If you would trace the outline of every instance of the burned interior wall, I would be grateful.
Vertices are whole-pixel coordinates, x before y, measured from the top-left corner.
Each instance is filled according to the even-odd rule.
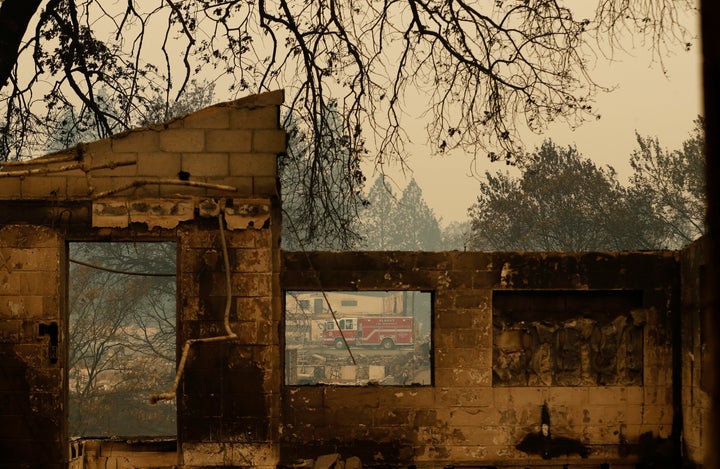
[[[702,464],[707,456],[710,442],[708,438],[709,434],[708,420],[710,413],[710,399],[709,395],[711,375],[713,368],[709,357],[706,315],[708,311],[708,284],[706,274],[706,264],[708,244],[707,238],[702,238],[682,251],[682,327],[681,331],[682,385],[682,407],[684,452],[693,463]]]
[[[66,324],[61,314],[63,295],[61,290],[64,249],[62,237],[54,230],[41,226],[2,226],[0,233],[0,468],[43,467],[62,468],[66,449],[57,437],[66,433],[67,421],[62,401],[64,378],[63,368],[65,349]]]
[[[2,164],[0,171],[0,336],[0,467],[65,467],[71,457],[76,468],[83,458],[94,458],[86,463],[103,467],[102,455],[70,445],[67,427],[68,316],[67,305],[67,243],[85,241],[171,241],[177,244],[177,339],[178,363],[185,345],[192,341],[177,393],[178,425],[175,465],[185,467],[273,466],[277,461],[277,432],[280,406],[279,327],[279,239],[280,217],[277,158],[286,149],[286,134],[279,126],[279,108],[283,101],[283,92],[271,92],[213,106],[189,115],[32,160]],[[202,340],[219,335],[222,339],[206,343]]]
[[[678,259],[674,253],[656,252],[603,254],[513,253],[430,253],[348,253],[283,253],[282,286],[284,290],[417,290],[433,292],[432,386],[406,387],[368,386],[283,386],[281,459],[310,458],[327,451],[360,456],[367,464],[476,465],[548,464],[543,457],[553,457],[552,463],[633,463],[639,459],[639,440],[662,441],[673,434],[672,320],[679,312]],[[607,291],[629,296],[629,302],[606,301],[607,311],[589,311],[597,329],[607,327],[620,317],[639,326],[631,333],[643,335],[642,364],[634,363],[629,367],[641,377],[573,381],[538,383],[493,383],[494,348],[493,299],[508,293],[541,294],[555,300],[584,292],[605,301]],[[545,406],[550,432],[557,447],[544,452],[526,438],[542,431]],[[583,317],[567,310],[554,315],[548,311],[549,324],[559,324]],[[552,363],[553,368],[562,372],[565,365]]]
[[[609,385],[632,386],[642,385],[644,328],[648,313],[642,306],[642,292],[626,290],[523,291],[513,290],[498,290],[493,293],[493,386],[594,386]]]

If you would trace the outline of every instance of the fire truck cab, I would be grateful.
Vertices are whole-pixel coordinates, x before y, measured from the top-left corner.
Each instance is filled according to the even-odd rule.
[[[413,319],[409,317],[366,317],[362,318],[344,318],[338,319],[339,331],[334,321],[327,321],[322,334],[324,346],[333,346],[338,349],[344,348],[343,335],[349,346],[374,346],[389,350],[399,346],[413,345]]]

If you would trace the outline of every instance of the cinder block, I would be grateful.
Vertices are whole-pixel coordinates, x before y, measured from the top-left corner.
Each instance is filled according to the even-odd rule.
[[[235,261],[233,266],[231,266],[232,270],[236,272],[269,272],[272,270],[271,257],[272,254],[270,249],[244,249],[236,251]]]
[[[472,325],[473,314],[472,310],[454,309],[438,311],[436,313],[435,328],[465,329],[469,329]]]
[[[224,466],[226,461],[225,452],[225,443],[200,443],[184,442],[182,446],[182,451],[183,461],[186,466],[195,466],[199,467],[214,466]]]
[[[618,425],[597,424],[599,425],[589,425],[583,426],[582,433],[582,440],[587,443],[592,444],[617,444],[618,440],[618,437],[616,433],[618,429]]]
[[[22,360],[27,366],[35,368],[40,367],[47,366],[48,362],[48,346],[44,343],[23,343],[12,346],[14,351]],[[55,397],[56,401],[58,400],[56,395]]]
[[[168,129],[160,132],[160,149],[169,152],[203,152],[205,148],[205,131],[202,129]]]
[[[154,185],[157,189],[157,194],[161,197],[195,196],[208,196],[208,188],[196,187],[165,183],[165,184]],[[207,182],[205,177],[194,178],[194,180],[198,182]]]
[[[11,320],[5,319],[0,321],[0,343],[19,343],[22,333],[22,329],[23,321],[19,319],[13,319]]]
[[[140,152],[155,152],[160,150],[160,136],[157,130],[146,129],[142,130],[131,131],[126,133],[111,137],[111,141],[112,151],[117,153]],[[92,146],[89,148],[93,151],[98,151]]]
[[[279,329],[277,323],[267,320],[261,320],[256,322],[257,326],[257,345],[279,345],[279,337],[277,336],[277,332]]]
[[[94,190],[93,195],[112,190],[120,190],[112,196],[115,197],[158,197],[159,188],[157,184],[148,184],[137,186],[133,184],[139,179],[135,177],[100,177],[92,179]]]
[[[38,248],[32,247],[33,248],[16,249],[4,247],[0,247],[0,270],[4,270],[10,272],[19,270],[32,271],[48,271],[52,272],[58,270],[59,254],[58,249],[53,247]]]
[[[671,425],[673,418],[672,406],[644,406],[642,410],[643,419],[642,424],[651,425],[655,424],[660,425]]]
[[[25,319],[40,318],[45,316],[44,304],[44,300],[42,296],[28,296],[8,295],[6,296],[0,296],[0,318],[12,318],[16,319],[20,318]]]
[[[251,151],[252,145],[252,131],[246,130],[236,130],[206,130],[206,136],[207,142],[206,151],[211,152],[235,152],[246,153]]]
[[[437,395],[437,400],[441,406],[453,407],[462,406],[485,407],[490,406],[494,404],[494,392],[492,387],[472,387],[468,388],[442,388]]]
[[[229,171],[228,158],[228,153],[183,153],[181,169],[190,174],[190,181],[197,177],[218,176],[222,176],[227,175]]]
[[[238,129],[275,129],[279,128],[279,111],[277,107],[273,106],[264,106],[266,107],[233,109],[230,114],[230,127]]]
[[[489,444],[496,445],[515,445],[515,438],[503,426],[487,425],[483,425],[481,426],[460,426],[459,429],[462,434],[465,438],[465,443],[468,445],[473,445],[484,446]]]
[[[621,387],[601,386],[603,387],[589,387],[588,389],[589,405],[601,405],[616,404],[626,402],[626,393],[625,388]]]
[[[92,179],[85,176],[79,177],[67,177],[67,194],[68,198],[87,198],[91,195],[92,185]]]
[[[232,153],[230,156],[230,174],[234,176],[262,176],[277,177],[277,155],[268,153]]]
[[[474,329],[457,329],[452,331],[453,337],[453,345],[458,348],[490,347],[491,343],[488,337],[480,337]]]
[[[21,179],[18,177],[6,177],[1,179],[0,180],[0,199],[12,200],[15,199],[20,199],[21,195]]]
[[[377,409],[379,406],[379,393],[377,387],[330,387],[326,389],[324,405],[330,408],[344,407],[351,403],[359,408],[370,408]]]
[[[232,467],[236,466],[251,467],[256,467],[259,469],[270,469],[275,468],[279,457],[276,450],[272,444],[233,443],[225,443],[226,450],[224,463],[224,467]]]
[[[138,153],[138,163],[137,172],[138,176],[162,178],[177,178],[181,168],[181,153],[176,153],[161,152],[157,153]]]
[[[60,274],[48,271],[14,271],[11,273],[4,271],[0,271],[0,295],[37,296],[50,296],[57,295],[59,288],[58,283]]]
[[[182,119],[184,128],[207,129],[226,129],[230,127],[230,108],[223,106],[213,106],[195,112],[187,116]]]
[[[283,104],[284,100],[284,90],[276,90],[263,93],[251,95],[237,100],[233,102],[227,103],[230,106],[237,108],[242,108],[247,107],[249,108],[265,106],[277,106]]]
[[[107,153],[111,153],[113,146],[113,137],[108,137],[103,139],[85,143],[83,147],[83,153],[84,157],[88,162],[92,162],[95,155]]]
[[[237,339],[239,344],[249,344],[247,345],[257,344],[258,337],[257,336],[257,323],[254,321],[239,321],[241,322],[236,322],[231,325],[232,330],[236,333],[238,337]]]
[[[54,230],[50,228],[38,226],[18,225],[8,225],[0,227],[0,247],[26,248],[39,247],[53,247],[59,249],[62,245],[58,233]]]
[[[537,418],[540,419],[540,412],[543,404],[549,400],[551,391],[549,388],[541,387],[515,387],[507,389],[513,404],[516,409],[528,408],[531,413],[533,409],[537,409]]]
[[[255,130],[253,133],[253,152],[283,153],[286,152],[287,140],[286,131],[277,129],[275,130]]]
[[[271,196],[278,195],[280,190],[279,185],[278,179],[275,177],[269,177],[257,176],[253,178],[253,194],[256,196]]]
[[[264,296],[271,291],[271,275],[267,273],[243,273],[241,274],[233,274],[232,279],[233,289],[235,290],[234,294],[241,296]]]
[[[40,175],[36,176],[25,177],[21,183],[21,193],[23,199],[31,199],[35,198],[46,199],[58,198],[63,199],[67,196],[67,181],[65,177],[57,176],[44,176]]]
[[[252,234],[254,230],[237,230],[239,231],[226,232],[226,238],[229,246],[230,246],[234,249],[242,249],[260,247],[256,245],[255,239]],[[234,204],[241,204],[243,199],[234,199]]]

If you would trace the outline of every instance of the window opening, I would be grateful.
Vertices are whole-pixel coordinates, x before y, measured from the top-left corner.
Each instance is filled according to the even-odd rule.
[[[382,385],[428,385],[432,383],[430,362],[431,340],[432,295],[428,292],[410,291],[348,292],[288,291],[285,295],[285,334],[286,356],[285,370],[286,384],[293,385],[331,384],[338,385],[361,385],[370,383]],[[313,303],[312,311],[306,306]]]
[[[176,434],[176,406],[174,400],[151,406],[149,398],[152,393],[172,386],[175,373],[176,341],[176,243],[114,243],[69,243],[69,258],[68,306],[69,314],[68,379],[69,433],[73,437],[148,436],[171,436]]]
[[[642,385],[644,329],[648,319],[648,310],[642,308],[642,292],[617,290],[551,291],[505,291],[493,291],[493,386],[565,386]]]

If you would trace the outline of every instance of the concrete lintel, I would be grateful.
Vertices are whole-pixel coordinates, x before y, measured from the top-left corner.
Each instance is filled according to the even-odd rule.
[[[150,198],[136,200],[116,199],[93,202],[92,213],[92,226],[107,228],[125,228],[131,223],[145,223],[150,229],[157,227],[168,229],[176,227],[180,222],[193,219],[195,203],[190,199],[171,199]]]
[[[270,202],[265,199],[233,199],[233,204],[225,207],[225,219],[229,230],[241,230],[249,228],[260,229],[270,220]]]

